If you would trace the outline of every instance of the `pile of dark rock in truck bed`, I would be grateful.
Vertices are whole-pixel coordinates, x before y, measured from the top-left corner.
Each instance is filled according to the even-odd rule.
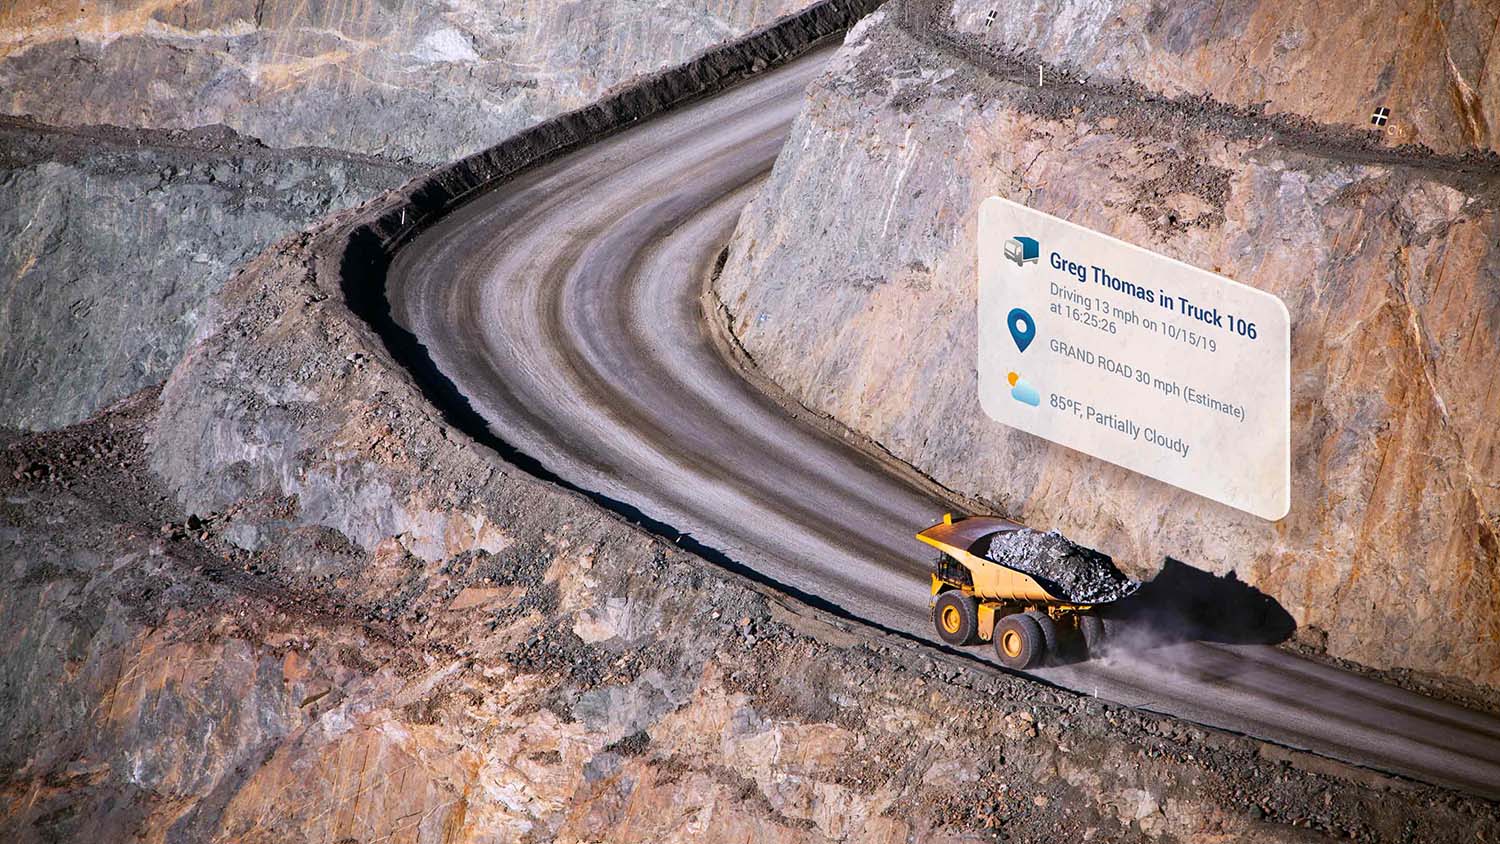
[[[1114,566],[1110,557],[1072,542],[1055,531],[1042,532],[1026,528],[992,534],[983,555],[991,560],[1036,578],[1057,597],[1081,604],[1104,603],[1121,599],[1135,592],[1142,584],[1127,577]]]

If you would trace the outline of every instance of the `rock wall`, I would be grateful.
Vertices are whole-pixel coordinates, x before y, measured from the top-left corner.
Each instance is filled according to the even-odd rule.
[[[0,109],[56,125],[106,124],[152,128],[185,128],[222,123],[275,147],[318,146],[437,163],[477,151],[534,123],[593,101],[625,80],[682,62],[704,49],[810,5],[809,0],[612,0],[605,2],[426,0],[335,0],[315,4],[290,0],[115,0],[84,4],[54,0],[18,0],[0,14]]]
[[[1500,19],[1492,3],[1481,0],[1450,0],[1418,4],[1389,0],[1332,0],[1291,4],[1275,2],[1149,2],[1055,3],[1036,0],[999,6],[991,0],[956,0],[944,10],[945,22],[975,43],[1045,61],[1058,70],[1094,79],[1132,82],[1165,96],[1204,96],[1274,115],[1304,117],[1320,123],[1371,130],[1388,145],[1420,144],[1441,152],[1500,149]],[[1381,106],[1390,110],[1385,126],[1372,127],[1371,116]]]
[[[211,295],[231,272],[283,234],[407,179],[413,171],[387,162],[317,150],[273,151],[223,130],[185,133],[57,130],[22,121],[0,121],[0,327],[0,423],[36,429],[59,427],[87,417],[100,407],[164,378],[181,356]]]
[[[1279,600],[1300,624],[1326,632],[1329,652],[1378,667],[1402,667],[1500,684],[1500,453],[1494,373],[1500,364],[1500,186],[1493,157],[1447,158],[1414,150],[1390,151],[1364,132],[1271,118],[1203,99],[1163,100],[1134,85],[1063,78],[1039,89],[1033,59],[1003,53],[953,29],[944,3],[890,4],[853,34],[823,83],[815,87],[773,175],[740,221],[718,289],[741,342],[760,368],[806,405],[839,420],[952,489],[1037,527],[1058,529],[1148,576],[1167,556],[1244,579]],[[1271,524],[994,423],[979,410],[975,376],[975,229],[978,204],[989,195],[1005,196],[1283,297],[1293,317],[1293,507],[1287,519]]]
[[[349,207],[427,168],[482,149],[520,130],[596,100],[607,91],[811,4],[809,0],[622,0],[590,3],[529,0],[477,4],[463,0],[338,0],[334,2],[135,0],[88,3],[25,0],[0,7],[0,113],[34,117],[0,124],[0,425],[46,428],[73,423],[129,393],[160,381],[177,361],[211,295],[243,260],[324,213]]]

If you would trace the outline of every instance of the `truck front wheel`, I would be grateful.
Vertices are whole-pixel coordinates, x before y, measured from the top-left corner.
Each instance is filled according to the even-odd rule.
[[[1046,642],[1043,632],[1036,619],[1023,613],[1007,615],[997,623],[993,638],[997,657],[1004,667],[1019,670],[1028,669],[1040,663],[1045,656]]]
[[[939,636],[946,644],[959,646],[971,644],[977,639],[978,627],[977,601],[973,598],[957,590],[945,592],[938,597],[933,607],[933,614],[936,630]]]

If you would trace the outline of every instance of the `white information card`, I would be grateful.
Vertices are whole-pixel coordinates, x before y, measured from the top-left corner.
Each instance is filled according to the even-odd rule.
[[[981,204],[978,231],[978,382],[981,406],[991,419],[1269,520],[1283,519],[1290,507],[1290,318],[1279,297],[995,196]]]

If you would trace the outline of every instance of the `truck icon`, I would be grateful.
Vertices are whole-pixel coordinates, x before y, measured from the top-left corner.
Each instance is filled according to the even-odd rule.
[[[1022,267],[1027,263],[1036,262],[1039,258],[1039,246],[1038,241],[1032,238],[1023,236],[1016,236],[1007,240],[1004,245],[1004,254],[1007,259],[1016,263],[1018,267]]]

